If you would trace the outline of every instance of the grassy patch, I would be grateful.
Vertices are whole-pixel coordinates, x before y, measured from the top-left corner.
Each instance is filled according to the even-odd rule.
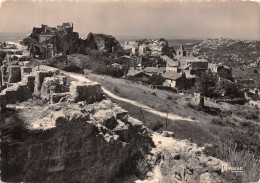
[[[155,131],[160,131],[164,130],[173,131],[177,139],[189,139],[200,146],[204,146],[205,143],[210,143],[215,145],[214,151],[211,155],[223,160],[232,162],[237,167],[240,159],[242,160],[242,165],[246,170],[245,176],[243,177],[228,173],[223,174],[227,180],[238,182],[245,180],[253,180],[259,172],[257,166],[253,163],[258,160],[260,149],[260,140],[258,135],[260,131],[258,127],[254,124],[246,119],[253,119],[257,121],[256,110],[247,106],[232,105],[224,106],[226,107],[225,111],[220,111],[215,108],[208,108],[202,109],[190,103],[190,97],[186,96],[182,97],[170,92],[158,90],[156,90],[156,95],[153,96],[154,90],[146,86],[132,84],[123,79],[117,79],[95,75],[91,75],[89,79],[99,82],[107,89],[120,96],[126,98],[133,100],[162,112],[168,112],[182,116],[196,118],[200,123],[181,120],[166,120],[166,116],[162,117],[153,114],[130,104],[121,101],[111,100],[116,103],[128,111],[130,115],[140,120],[149,128]],[[120,92],[118,94],[113,91],[115,86],[119,88]],[[237,116],[241,116],[241,119],[235,119],[231,112]],[[247,175],[250,179],[244,179]],[[253,166],[252,170],[249,166]],[[214,113],[215,117],[212,116]]]
[[[202,146],[205,143],[211,143],[215,141],[215,139],[213,135],[205,128],[205,124],[203,123],[192,122],[181,120],[175,120],[177,121],[167,119],[167,124],[166,121],[166,115],[165,117],[161,117],[153,114],[142,109],[140,112],[140,108],[124,102],[112,99],[112,101],[116,103],[120,106],[128,111],[130,116],[132,116],[138,119],[143,122],[146,126],[154,131],[156,131],[160,132],[164,130],[172,131],[175,133],[175,137],[179,139],[189,139],[193,142],[197,143],[197,144]]]

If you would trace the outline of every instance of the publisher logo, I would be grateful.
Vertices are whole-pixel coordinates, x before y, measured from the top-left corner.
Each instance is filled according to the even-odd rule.
[[[242,172],[240,173],[244,172],[244,168],[242,167],[235,167],[231,166],[230,162],[229,162],[222,164],[221,172],[222,170],[224,172],[225,171],[240,172]]]

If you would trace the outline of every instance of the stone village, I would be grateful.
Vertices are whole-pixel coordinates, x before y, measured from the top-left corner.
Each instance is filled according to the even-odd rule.
[[[61,57],[68,54],[78,53],[87,49],[103,50],[112,55],[115,61],[110,67],[122,67],[121,63],[127,63],[128,71],[123,75],[139,78],[144,81],[154,75],[161,75],[165,80],[161,87],[170,88],[182,91],[190,88],[201,74],[210,70],[215,73],[219,72],[221,69],[230,70],[228,67],[210,63],[182,45],[177,49],[170,48],[166,39],[131,41],[125,42],[124,48],[111,36],[107,35],[90,33],[85,40],[80,38],[78,33],[73,32],[73,23],[64,23],[56,28],[44,25],[40,28],[34,28],[30,36],[24,39],[22,45],[17,43],[1,43],[0,57],[1,61],[0,83],[1,91],[0,96],[1,114],[6,114],[9,105],[16,105],[20,111],[20,115],[24,120],[22,124],[18,122],[1,124],[4,134],[2,147],[3,157],[1,164],[6,167],[1,178],[7,181],[38,181],[51,182],[55,181],[96,182],[105,182],[113,180],[122,171],[128,172],[132,169],[138,169],[134,173],[140,176],[152,178],[156,172],[151,172],[153,168],[159,170],[162,182],[204,182],[216,180],[223,182],[220,172],[224,162],[211,156],[206,156],[200,147],[187,141],[179,141],[174,139],[174,133],[165,131],[160,135],[153,133],[138,120],[128,115],[128,112],[106,98],[100,84],[96,82],[71,81],[65,72],[53,67],[40,64],[33,65],[34,61],[40,63],[46,59],[54,57]],[[245,92],[246,98],[251,105],[259,105],[259,94],[258,89],[252,89]],[[31,106],[28,101],[33,98],[48,102],[42,105]],[[203,105],[204,98],[198,93],[194,93],[194,100],[197,105]],[[162,143],[171,144],[163,147]],[[34,58],[29,62],[28,57]]]

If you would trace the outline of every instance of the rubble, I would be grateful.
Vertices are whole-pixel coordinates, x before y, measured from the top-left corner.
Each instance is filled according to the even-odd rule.
[[[50,96],[50,103],[52,104],[60,102],[63,98],[64,98],[64,99],[69,97],[70,95],[70,93],[68,92],[64,92],[66,93],[52,93]]]

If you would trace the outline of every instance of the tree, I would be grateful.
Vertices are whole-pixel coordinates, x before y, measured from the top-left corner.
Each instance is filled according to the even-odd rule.
[[[211,72],[210,71],[208,72],[202,73],[196,80],[195,84],[193,88],[194,92],[200,93],[204,96],[209,97],[216,97],[220,96],[220,94],[216,89],[216,85],[218,80],[216,76]]]
[[[218,72],[218,76],[222,78],[227,79],[231,81],[233,81],[232,72],[230,68],[226,68],[223,66],[219,68]]]
[[[148,83],[150,84],[157,85],[162,85],[165,80],[165,78],[164,78],[160,75],[156,74],[153,74],[149,79]]]
[[[219,84],[225,92],[225,96],[232,98],[244,98],[244,96],[243,92],[241,92],[240,88],[242,87],[237,84],[237,83],[226,80]]]

